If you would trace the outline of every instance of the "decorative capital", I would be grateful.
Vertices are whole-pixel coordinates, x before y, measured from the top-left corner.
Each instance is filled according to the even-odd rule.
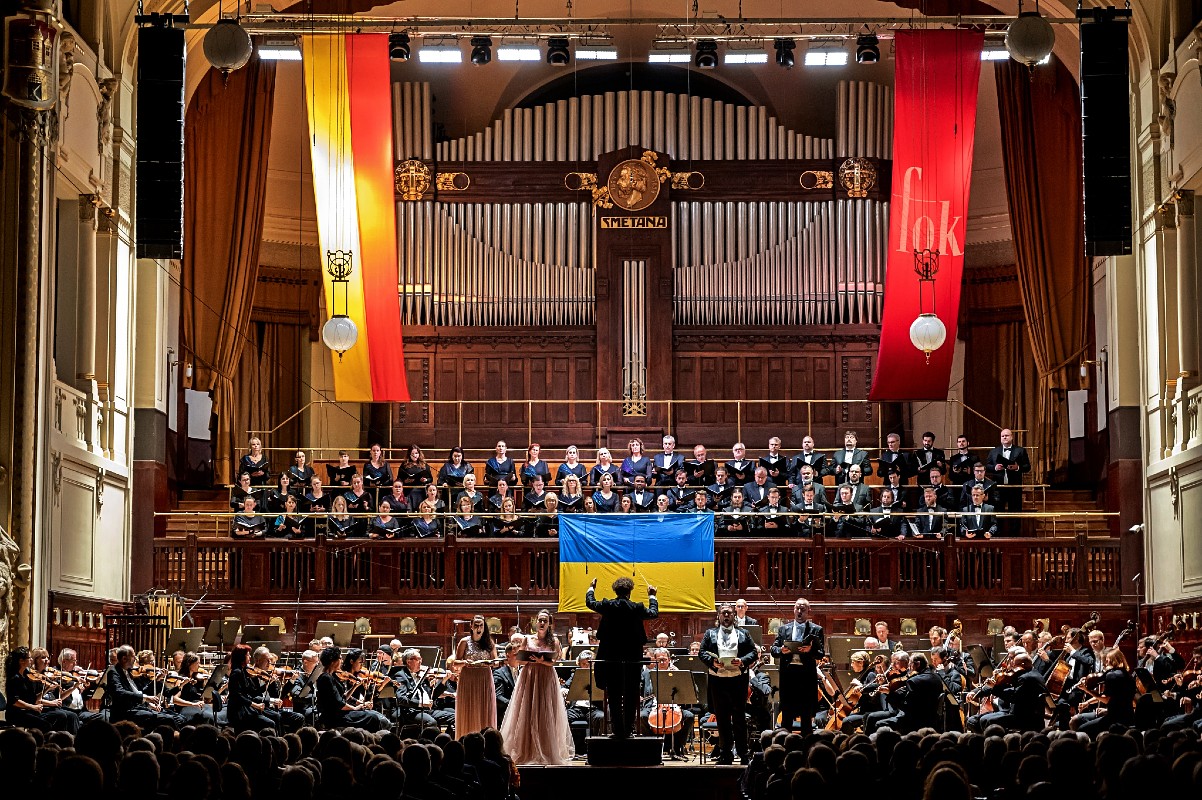
[[[1155,214],[1157,230],[1175,229],[1176,225],[1176,210],[1173,204],[1166,202],[1157,207]]]
[[[48,142],[50,123],[50,112],[32,109],[22,109],[21,122],[19,133],[19,138],[30,143],[37,148],[45,148]]]
[[[1177,218],[1194,216],[1194,192],[1191,190],[1178,190],[1175,195],[1175,201]]]

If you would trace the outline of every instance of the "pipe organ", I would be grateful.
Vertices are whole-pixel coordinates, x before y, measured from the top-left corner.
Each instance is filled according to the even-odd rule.
[[[836,138],[811,137],[786,129],[763,108],[659,91],[616,91],[507,110],[487,129],[465,137],[434,143],[430,85],[400,82],[393,85],[395,157],[433,162],[439,171],[461,170],[470,175],[475,162],[557,162],[588,172],[602,154],[637,145],[669,154],[674,169],[688,170],[691,162],[859,157],[889,158],[892,140],[892,92],[887,86],[844,80],[838,86]],[[753,325],[780,326],[880,323],[888,227],[888,201],[876,198],[805,200],[688,200],[674,194],[670,215],[673,323],[679,325]],[[595,217],[589,201],[441,202],[433,198],[398,204],[399,272],[403,324],[446,326],[589,326],[595,323]],[[624,384],[643,383],[631,358],[638,347],[633,340],[624,345]],[[632,259],[622,274],[639,274]]]

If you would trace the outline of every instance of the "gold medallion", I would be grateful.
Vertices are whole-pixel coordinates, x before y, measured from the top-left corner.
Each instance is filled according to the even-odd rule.
[[[660,177],[654,166],[643,160],[631,159],[618,163],[610,173],[606,184],[610,200],[619,207],[627,211],[637,211],[647,208],[657,199],[660,189]]]

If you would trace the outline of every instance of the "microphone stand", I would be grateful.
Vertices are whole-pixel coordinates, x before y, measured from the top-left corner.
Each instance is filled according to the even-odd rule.
[[[294,620],[294,650],[300,650],[300,643],[299,618],[301,602],[302,586],[302,581],[298,578],[298,589]]]

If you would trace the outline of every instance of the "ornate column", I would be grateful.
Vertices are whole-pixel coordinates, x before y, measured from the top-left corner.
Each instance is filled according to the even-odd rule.
[[[1179,377],[1178,390],[1182,395],[1198,383],[1199,374],[1197,269],[1195,235],[1194,192],[1186,190],[1176,192],[1175,201],[1177,234],[1176,238],[1177,278],[1177,305]]]
[[[38,363],[38,333],[44,158],[51,112],[27,109],[21,112],[17,182],[21,189],[17,219],[17,253],[15,350],[13,440],[23,445],[14,449],[12,481],[12,536],[19,551],[22,564],[32,564],[35,544],[35,498],[39,496],[37,478],[39,428],[37,406],[39,380]],[[11,640],[18,642],[35,641],[31,629],[33,599],[27,589],[18,594]]]
[[[79,223],[77,236],[78,256],[77,318],[76,341],[76,378],[80,389],[94,396],[96,376],[97,265],[97,213],[100,198],[96,195],[79,195]]]

